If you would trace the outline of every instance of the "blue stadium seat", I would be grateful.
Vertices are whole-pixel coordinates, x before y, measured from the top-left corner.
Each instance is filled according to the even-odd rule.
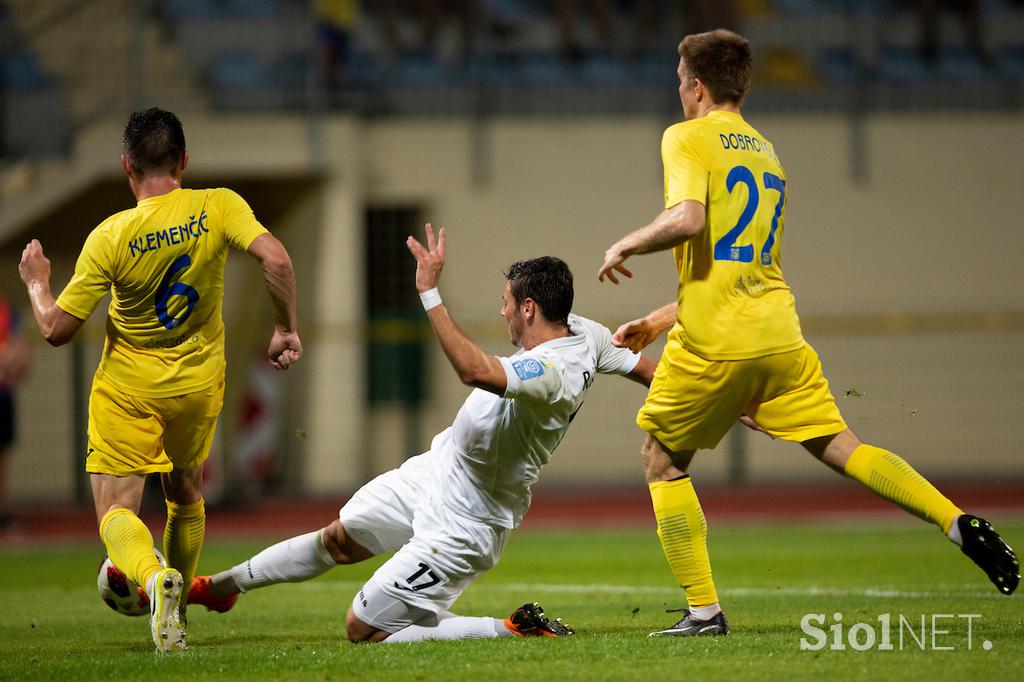
[[[230,18],[243,19],[275,17],[284,11],[280,0],[162,0],[165,9],[173,16],[181,20]]]
[[[621,57],[608,51],[596,51],[585,54],[580,75],[586,84],[609,86],[626,86],[631,84],[630,70]]]
[[[852,49],[839,47],[823,49],[818,60],[817,68],[828,83],[834,86],[847,86],[856,82],[860,69],[860,65],[856,55]]]
[[[374,53],[355,49],[350,55],[347,66],[349,83],[364,88],[377,88],[384,82],[384,67],[380,61]]]
[[[571,68],[556,54],[550,51],[532,51],[522,55],[516,70],[516,81],[522,85],[547,87],[570,85],[576,80]]]
[[[448,84],[448,77],[447,70],[436,55],[430,52],[422,51],[414,51],[402,55],[389,75],[389,81],[395,85],[408,88],[442,88]]]
[[[207,75],[208,82],[212,87],[224,90],[248,91],[271,90],[275,88],[275,83],[269,70],[253,53],[244,51],[229,51],[216,56],[211,63]]]
[[[1011,45],[1000,50],[998,54],[997,61],[999,65],[999,72],[1003,75],[1018,79],[1024,79],[1024,45]]]
[[[50,80],[43,72],[35,55],[24,51],[14,51],[5,55],[3,62],[3,83],[12,90],[25,92],[45,89],[50,84]]]
[[[960,81],[983,81],[990,80],[996,77],[996,69],[987,67],[975,51],[962,48],[951,49],[947,48],[942,51],[939,57],[939,69],[942,76],[946,79]]]
[[[889,48],[882,53],[877,66],[877,72],[880,79],[893,83],[904,84],[924,84],[935,80],[935,73],[915,48],[904,47],[906,48]]]

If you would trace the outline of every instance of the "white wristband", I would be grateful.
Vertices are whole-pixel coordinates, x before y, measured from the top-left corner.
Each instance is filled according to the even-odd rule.
[[[442,300],[438,289],[436,287],[421,293],[419,295],[425,311],[428,311],[442,304]]]

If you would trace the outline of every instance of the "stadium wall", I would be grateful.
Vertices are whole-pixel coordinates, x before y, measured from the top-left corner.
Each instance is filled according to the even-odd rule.
[[[228,184],[261,178],[270,194],[276,178],[305,173],[312,188],[281,211],[272,226],[293,252],[300,277],[306,359],[299,372],[286,378],[280,446],[291,458],[293,489],[319,495],[352,488],[410,454],[403,434],[408,415],[398,408],[366,408],[363,396],[362,210],[372,205],[417,205],[435,224],[449,227],[449,255],[441,290],[456,319],[492,353],[510,351],[498,312],[505,264],[542,253],[563,257],[577,273],[576,311],[613,326],[672,299],[675,273],[668,253],[633,260],[635,279],[620,287],[597,284],[594,272],[608,243],[653,216],[661,206],[660,136],[666,122],[654,119],[379,120],[331,119],[312,126],[308,119],[191,117],[185,118],[193,160],[189,179],[218,178]],[[864,177],[854,179],[849,122],[841,117],[754,116],[750,122],[774,141],[789,175],[784,269],[796,295],[807,338],[818,349],[844,414],[863,439],[899,451],[930,476],[979,479],[1024,478],[1023,440],[1016,424],[1024,406],[1019,389],[1024,371],[1024,298],[1014,276],[1024,241],[1012,200],[1022,141],[1020,115],[878,116],[865,121]],[[22,439],[11,470],[14,499],[68,498],[73,487],[69,354],[37,346],[37,370],[23,392]],[[542,480],[547,484],[604,485],[641,482],[634,414],[644,395],[636,385],[604,377],[596,386]],[[244,381],[240,360],[262,352],[266,315],[258,280],[235,258],[225,306],[234,384]],[[819,480],[832,475],[796,448],[743,432],[750,481]],[[440,353],[430,345],[429,398],[420,415],[419,448],[426,449],[433,434],[447,426],[466,394]],[[703,480],[727,478],[729,440],[712,453],[699,456],[694,470]],[[90,135],[96,146],[75,153],[113,155],[121,129],[113,124]],[[228,404],[223,447],[230,455],[237,405]],[[67,281],[70,262],[55,267],[55,284]],[[2,285],[18,295],[14,272],[7,272]],[[82,215],[83,226],[97,223],[105,215]],[[86,353],[89,374],[98,351]],[[241,400],[235,385],[228,402]]]

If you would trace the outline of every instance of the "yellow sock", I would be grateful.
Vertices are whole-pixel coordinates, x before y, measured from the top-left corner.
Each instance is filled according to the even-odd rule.
[[[898,455],[870,445],[862,444],[853,451],[845,467],[846,475],[861,483],[880,496],[898,505],[907,511],[931,523],[938,525],[947,534],[955,518],[964,513]]]
[[[654,511],[658,525],[658,533],[666,558],[679,585],[684,589],[690,609],[709,606],[719,602],[713,581],[706,542],[707,527],[705,518],[691,480],[688,476],[678,480],[654,482],[649,485]]]
[[[162,568],[154,553],[154,546],[152,534],[142,521],[130,510],[121,508],[106,512],[100,523],[100,536],[112,561],[129,578],[145,589],[151,576]]]
[[[181,604],[186,604],[187,594],[196,571],[205,535],[205,501],[201,499],[195,503],[184,505],[167,501],[167,519],[163,539],[165,552],[169,566],[176,568],[181,573],[184,583]]]

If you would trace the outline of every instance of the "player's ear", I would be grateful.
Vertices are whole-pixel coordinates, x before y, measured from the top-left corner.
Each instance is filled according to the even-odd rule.
[[[528,321],[532,322],[537,310],[535,301],[531,298],[525,298],[522,304],[522,308],[524,316]]]
[[[133,174],[131,165],[125,154],[122,154],[121,157],[122,163],[122,167],[127,176],[131,177]]]
[[[190,159],[188,150],[186,149],[183,153],[182,159],[179,171],[182,172],[186,169]]]

